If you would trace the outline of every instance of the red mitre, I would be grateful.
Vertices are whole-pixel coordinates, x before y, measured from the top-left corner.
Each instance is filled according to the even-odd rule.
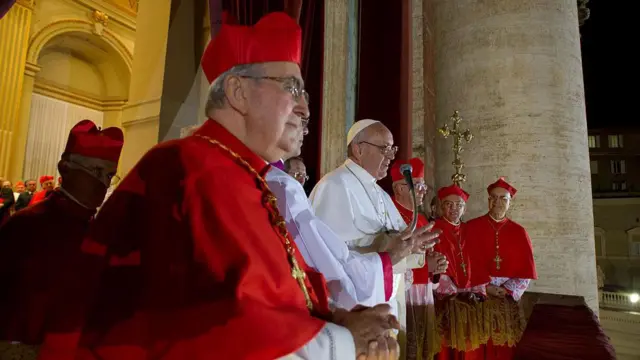
[[[75,154],[83,156],[105,160],[117,163],[123,146],[124,138],[122,131],[119,128],[113,127],[101,130],[90,120],[82,120],[71,129],[64,153]]]
[[[419,158],[411,158],[408,162],[412,168],[412,177],[417,178],[424,177],[424,165],[423,161]],[[391,177],[393,182],[402,180],[405,178],[400,171],[400,167],[407,162],[401,160],[396,160],[392,166],[390,170]]]
[[[236,25],[229,22],[228,13],[223,16],[225,22],[221,26],[215,38],[210,41],[201,59],[201,65],[210,84],[221,74],[238,65],[271,62],[292,62],[300,64],[301,60],[301,46],[302,32],[300,26],[290,16],[283,12],[274,12],[266,15],[257,23],[253,26]]]
[[[45,182],[54,180],[54,177],[52,176],[44,175],[39,177],[39,182],[41,185]]]
[[[504,189],[508,191],[510,193],[511,197],[514,197],[517,191],[517,189],[516,189],[506,182],[503,177],[500,177],[496,182],[488,186],[487,191],[489,194],[495,188],[499,187]]]
[[[455,195],[460,196],[465,202],[469,199],[469,194],[457,185],[454,184],[449,186],[440,188],[438,191],[438,198],[441,200],[450,195]]]

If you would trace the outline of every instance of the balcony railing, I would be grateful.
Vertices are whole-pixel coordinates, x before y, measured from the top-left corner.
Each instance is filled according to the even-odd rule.
[[[600,307],[605,308],[622,310],[633,311],[640,311],[640,301],[632,302],[630,294],[624,293],[610,292],[600,291]]]

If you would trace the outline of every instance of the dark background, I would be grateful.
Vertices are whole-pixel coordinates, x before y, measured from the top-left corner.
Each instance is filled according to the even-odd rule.
[[[639,62],[636,54],[639,42],[637,28],[640,21],[638,11],[640,7],[637,1],[590,0],[588,4],[590,11],[590,16],[581,28],[582,52],[588,125],[590,129],[608,128],[612,127],[633,128],[640,127],[640,117],[637,112],[636,104],[640,102],[638,87]]]

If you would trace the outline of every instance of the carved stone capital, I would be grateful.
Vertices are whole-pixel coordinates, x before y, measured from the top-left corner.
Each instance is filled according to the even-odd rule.
[[[587,6],[589,0],[577,0],[578,11],[578,15],[579,25],[582,26],[589,17],[590,15],[590,10]]]

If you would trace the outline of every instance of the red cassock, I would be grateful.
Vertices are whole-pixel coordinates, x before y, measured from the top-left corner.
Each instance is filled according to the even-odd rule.
[[[527,279],[537,279],[537,276],[532,247],[530,239],[526,231],[522,226],[507,218],[501,222],[496,222],[488,214],[471,220],[467,224],[467,231],[473,239],[469,243],[469,251],[472,255],[474,278],[486,276]],[[497,254],[501,258],[499,270],[495,260]],[[498,234],[498,252],[496,252],[496,230]]]
[[[426,263],[425,266],[421,268],[413,269],[413,284],[428,284],[430,280],[429,271]],[[413,211],[406,208],[400,204],[396,201],[395,197],[392,197],[393,201],[395,205],[402,217],[406,224],[410,223],[413,217]],[[428,219],[422,214],[418,214],[417,226],[415,227],[418,229],[425,226],[429,224]]]
[[[455,226],[442,218],[435,219],[434,229],[439,229],[443,232],[439,235],[440,242],[434,246],[434,250],[443,254],[447,259],[449,263],[445,275],[449,276],[459,290],[482,284],[489,281],[479,282],[472,282],[470,277],[472,272],[469,249],[467,248],[468,242],[468,235],[467,224],[463,222],[459,226]],[[466,274],[463,268],[463,263],[466,270]]]
[[[270,166],[214,120],[208,120],[195,134],[183,139],[162,143],[150,150],[122,181],[101,210],[83,250],[99,255],[105,251],[110,263],[102,274],[95,305],[89,315],[75,359],[125,360],[130,359],[274,359],[294,352],[314,338],[326,323],[320,318],[329,314],[325,279],[307,267],[290,237],[283,236],[275,201],[258,177],[264,175]],[[304,282],[313,302],[313,316],[308,308],[300,285],[292,276],[292,269],[284,244],[288,240],[295,251],[295,258],[308,275]],[[222,145],[216,145],[201,136],[217,141]]]
[[[80,284],[84,283],[75,269],[83,265],[80,247],[95,211],[87,210],[58,192],[54,192],[51,196],[39,203],[17,212],[0,229],[0,280],[3,290],[0,294],[0,339],[20,342],[28,344],[41,344],[47,331],[64,332],[76,330],[82,323],[83,312],[81,306],[86,303],[84,288],[77,288]],[[66,282],[71,276],[79,282]]]
[[[472,256],[474,278],[498,277],[526,279],[537,279],[537,276],[532,247],[530,239],[526,231],[522,226],[507,218],[500,222],[494,220],[487,214],[471,220],[467,224],[467,230],[473,237],[469,244],[469,250]],[[503,345],[494,345],[490,339],[486,346],[485,359],[490,360],[509,360],[513,358],[514,348]],[[500,259],[498,268],[496,258],[499,254]],[[496,245],[496,231],[498,243]]]

